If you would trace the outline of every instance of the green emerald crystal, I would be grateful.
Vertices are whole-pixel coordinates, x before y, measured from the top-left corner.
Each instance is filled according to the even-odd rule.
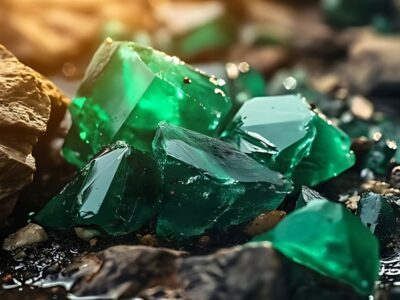
[[[307,187],[308,186],[302,186],[300,195],[299,196],[296,203],[296,209],[302,208],[303,207],[307,205],[307,203],[308,203],[315,200],[328,200],[316,191]]]
[[[207,230],[214,229],[223,230],[233,225],[245,223],[263,212],[276,209],[285,197],[292,189],[291,183],[284,179],[282,175],[264,166],[237,150],[228,143],[185,129],[163,123],[160,126],[153,144],[154,153],[164,176],[164,190],[162,203],[158,209],[157,236],[169,239],[182,240],[201,235]]]
[[[396,214],[392,206],[396,206],[395,201],[391,201],[390,198],[374,193],[370,192],[368,193],[364,193],[359,201],[357,214],[359,215],[363,224],[367,226],[370,230],[378,239],[382,250],[386,250],[392,248],[395,243],[396,227]]]
[[[340,204],[324,200],[310,201],[306,206],[290,214],[281,221],[274,229],[254,238],[250,244],[270,241],[273,247],[290,259],[319,273],[350,285],[360,294],[368,295],[373,291],[379,268],[379,247],[376,239],[357,217],[353,215]]]
[[[164,121],[203,133],[210,136],[216,136],[220,133],[221,127],[232,108],[232,104],[224,86],[224,81],[206,75],[193,69],[178,59],[152,49],[140,46],[132,42],[116,42],[106,41],[98,50],[88,68],[84,79],[70,108],[73,125],[66,139],[63,151],[66,159],[77,166],[81,167],[92,157],[105,146],[118,140],[122,140],[140,150],[150,152],[152,140],[158,123]]]
[[[282,96],[255,98],[245,102],[236,115],[228,129],[223,135],[224,139],[236,145],[240,151],[246,153],[260,162],[292,179],[297,189],[303,185],[312,186],[336,176],[352,166],[356,160],[350,148],[351,143],[348,136],[323,116],[311,110],[307,102],[299,96],[295,95]]]
[[[154,205],[159,196],[159,180],[160,176],[156,164],[147,155],[133,149],[124,143],[118,142],[101,153],[84,167],[59,194],[54,197],[35,217],[36,222],[46,227],[56,229],[68,229],[78,226],[94,226],[109,234],[118,235],[136,231],[148,223],[155,214]]]
[[[385,175],[389,169],[391,161],[394,157],[396,153],[397,149],[397,143],[390,140],[382,139],[375,143],[367,154],[365,159],[363,163],[363,167],[368,170],[375,174]]]

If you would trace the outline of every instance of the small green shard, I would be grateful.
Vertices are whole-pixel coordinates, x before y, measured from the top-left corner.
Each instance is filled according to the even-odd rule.
[[[147,155],[132,149],[124,143],[118,142],[89,162],[65,187],[61,192],[57,195],[35,216],[35,220],[43,226],[54,229],[68,229],[79,226],[93,226],[99,228],[107,234],[116,235],[124,234],[138,230],[149,222],[155,213],[154,205],[159,196],[160,188],[160,177],[156,164]]]
[[[292,179],[297,190],[303,185],[312,186],[336,176],[352,166],[355,161],[354,155],[350,149],[351,143],[349,137],[323,116],[311,110],[307,102],[297,95],[271,97],[255,98],[245,102],[236,115],[233,122],[222,136],[228,141],[236,145],[240,151],[241,150],[262,163]]]
[[[290,259],[319,273],[350,285],[360,294],[368,295],[373,291],[379,268],[379,247],[378,242],[368,229],[361,223],[359,219],[348,211],[340,204],[326,200],[310,201],[306,206],[290,214],[279,223],[274,229],[254,238],[250,244],[254,243],[271,242],[273,247]]]
[[[302,186],[301,191],[301,192],[296,203],[296,209],[298,209],[307,205],[307,203],[308,203],[315,200],[328,200],[316,191],[311,189],[306,186]]]
[[[92,157],[105,146],[118,140],[122,140],[139,150],[150,152],[152,140],[159,122],[164,121],[197,131],[210,136],[216,136],[220,133],[222,124],[231,112],[233,104],[226,91],[222,80],[218,80],[193,69],[184,63],[176,57],[172,57],[150,48],[140,46],[132,42],[118,42],[106,41],[98,50],[88,68],[84,79],[70,108],[73,121],[73,125],[66,139],[63,150],[65,158],[70,162],[81,167]]]
[[[379,194],[370,192],[368,193],[364,193],[359,201],[357,214],[360,216],[362,223],[370,229],[372,233],[376,235],[380,243],[382,250],[393,248],[396,232],[396,214],[391,205],[396,206],[395,201],[391,201],[389,198]]]
[[[389,169],[391,160],[393,159],[396,153],[397,149],[397,144],[395,141],[384,139],[382,139],[375,143],[367,154],[363,166],[364,168],[370,170],[374,174],[381,175],[385,175]]]
[[[291,192],[292,186],[280,173],[273,171],[240,152],[230,145],[222,141],[185,129],[161,123],[152,147],[164,177],[164,195],[163,200],[158,210],[157,235],[163,238],[178,240],[182,240],[201,235],[206,231],[212,229],[223,230],[235,225],[245,223],[263,212],[276,209],[287,194]]]

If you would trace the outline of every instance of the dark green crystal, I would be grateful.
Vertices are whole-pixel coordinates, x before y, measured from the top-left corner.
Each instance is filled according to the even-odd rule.
[[[163,200],[158,210],[157,235],[168,239],[181,240],[201,235],[207,230],[214,229],[223,230],[233,225],[245,223],[263,212],[276,209],[285,197],[292,189],[291,183],[284,179],[282,175],[263,166],[225,142],[185,129],[162,123],[160,126],[153,144],[154,153],[162,170],[164,178],[164,195]]]
[[[296,209],[298,209],[307,205],[307,203],[308,203],[315,200],[328,200],[316,191],[311,189],[306,186],[302,186],[301,192],[297,200],[296,205]]]
[[[271,242],[273,247],[282,253],[288,258],[321,274],[352,286],[359,294],[368,295],[373,291],[379,268],[379,252],[378,241],[356,216],[352,215],[343,205],[326,200],[310,201],[306,206],[293,212],[286,217],[273,229],[253,239],[252,243]]]
[[[172,57],[153,49],[140,46],[132,42],[118,42],[106,41],[97,52],[87,70],[82,84],[70,107],[73,125],[66,139],[63,151],[66,159],[77,166],[81,167],[92,157],[105,146],[118,140],[122,140],[140,150],[150,152],[152,140],[159,121],[165,121],[212,136],[218,135],[225,120],[231,114],[232,104],[224,86],[224,81],[213,78],[191,68],[176,57]]]
[[[388,140],[382,139],[375,143],[367,154],[364,163],[364,168],[365,168],[371,171],[375,174],[382,175],[386,174],[390,165],[391,160],[395,156],[397,149],[397,144],[393,141]]]
[[[54,197],[35,217],[36,222],[46,227],[56,229],[68,229],[79,226],[94,226],[111,235],[119,235],[138,230],[149,222],[155,214],[154,204],[159,197],[160,187],[160,176],[156,165],[150,157],[138,151],[132,149],[124,143],[119,142],[101,153],[84,167],[59,194]]]
[[[236,115],[228,130],[224,134],[224,138],[237,146],[239,150],[251,156],[262,163],[292,179],[297,189],[303,185],[312,186],[336,176],[352,166],[355,161],[354,156],[350,148],[351,143],[349,137],[323,116],[311,110],[307,102],[299,96],[292,95],[290,96],[283,96],[255,98],[245,102]]]
[[[382,251],[393,248],[396,231],[396,214],[391,205],[397,205],[390,202],[390,199],[382,195],[370,192],[362,195],[361,199],[360,199],[357,213],[360,217],[361,221],[370,229],[372,233],[376,235],[380,243]]]
[[[329,21],[335,25],[340,27],[373,24],[380,21],[383,18],[389,19],[395,10],[394,1],[392,0],[322,0],[322,7]]]

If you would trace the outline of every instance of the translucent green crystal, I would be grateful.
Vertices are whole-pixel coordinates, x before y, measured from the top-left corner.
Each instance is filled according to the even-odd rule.
[[[240,151],[246,153],[262,163],[292,179],[298,189],[303,185],[312,186],[331,178],[351,167],[355,161],[354,155],[350,149],[351,142],[348,136],[323,116],[311,110],[307,102],[298,95],[255,98],[245,102],[236,115],[228,129],[223,135],[226,140],[236,145]]]
[[[291,183],[284,179],[282,175],[263,166],[225,142],[188,130],[163,123],[160,126],[153,144],[154,152],[164,177],[164,193],[163,200],[158,210],[157,235],[164,238],[179,240],[185,239],[203,234],[206,230],[213,229],[222,230],[234,225],[245,223],[263,212],[276,209],[283,199],[292,189]]]
[[[40,224],[49,228],[58,229],[67,229],[78,226],[94,226],[109,234],[118,235],[138,230],[150,221],[155,214],[154,205],[159,196],[160,186],[160,177],[156,164],[147,155],[132,149],[126,144],[119,142],[106,150],[87,164],[58,195],[57,195],[35,216],[35,220]]]
[[[377,240],[363,224],[342,205],[326,200],[310,201],[305,207],[295,211],[283,219],[274,229],[254,238],[252,242],[271,242],[273,247],[290,259],[319,273],[350,285],[360,294],[368,295],[373,291],[375,282],[377,278],[379,265],[379,249]]]
[[[122,140],[142,151],[151,151],[151,144],[158,122],[164,121],[197,131],[210,136],[218,136],[222,124],[231,111],[232,104],[224,86],[224,81],[213,78],[195,70],[178,59],[152,49],[140,46],[132,42],[116,42],[106,41],[98,50],[87,70],[86,75],[70,108],[73,121],[73,125],[66,139],[63,151],[66,159],[70,162],[80,167],[105,146],[118,140]]]

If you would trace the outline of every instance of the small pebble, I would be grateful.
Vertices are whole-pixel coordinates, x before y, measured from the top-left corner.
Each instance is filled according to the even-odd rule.
[[[78,237],[83,240],[88,242],[95,237],[101,236],[101,232],[95,229],[91,229],[80,227],[75,227],[74,230],[77,236]]]
[[[262,214],[257,217],[249,224],[245,230],[245,231],[248,235],[253,236],[260,234],[269,230],[276,226],[286,215],[286,212],[277,210],[276,211],[272,211],[265,213]]]
[[[7,251],[12,251],[20,248],[33,246],[41,242],[44,242],[48,240],[47,232],[40,226],[34,223],[30,223],[5,239],[3,245],[3,249]]]

